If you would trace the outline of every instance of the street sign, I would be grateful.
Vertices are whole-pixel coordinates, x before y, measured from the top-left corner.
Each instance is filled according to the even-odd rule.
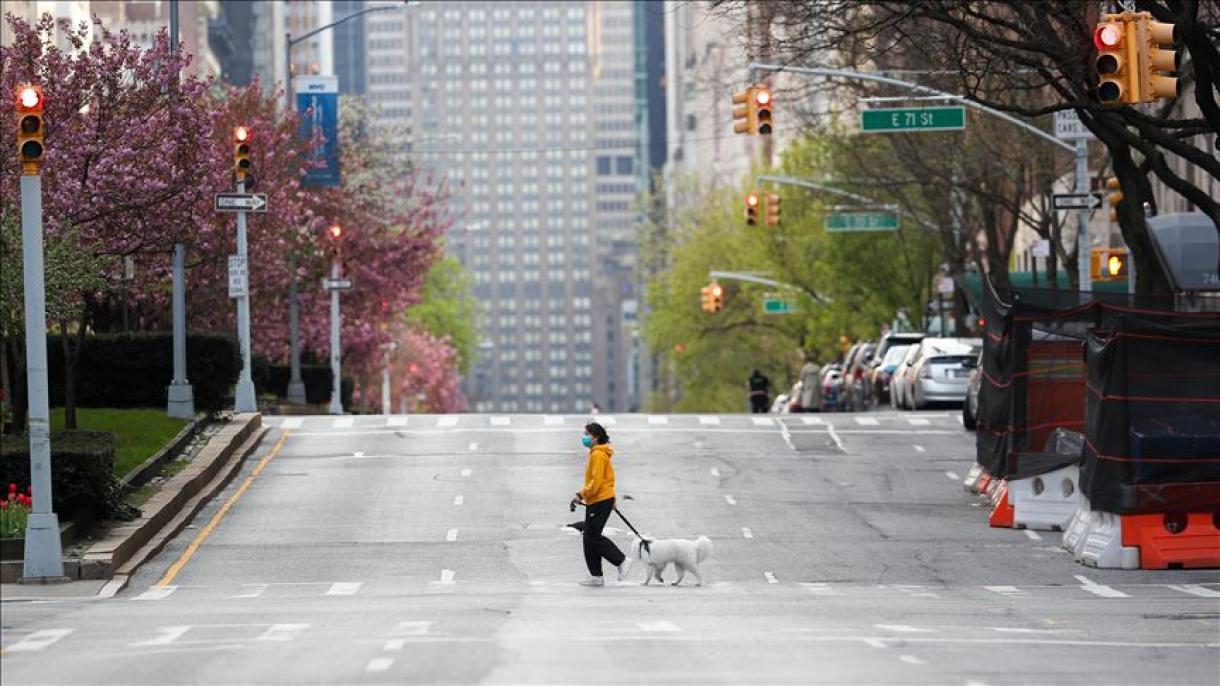
[[[1045,239],[1040,239],[1033,242],[1031,246],[1031,253],[1034,258],[1048,258],[1050,255],[1050,241]]]
[[[763,300],[763,314],[788,314],[794,311],[794,305],[791,301],[775,297],[765,297]]]
[[[825,215],[824,228],[827,232],[856,232],[893,231],[899,229],[899,218],[897,214],[892,212],[850,212],[848,213],[833,213]]]
[[[353,282],[349,279],[324,278],[322,283],[324,289],[329,291],[334,290],[344,291],[353,289]]]
[[[1064,140],[1089,139],[1094,138],[1092,132],[1083,124],[1074,110],[1062,110],[1054,113],[1054,123],[1055,137]]]
[[[1085,209],[1091,210],[1101,206],[1102,202],[1102,198],[1100,194],[1087,193],[1081,194],[1054,194],[1052,198],[1053,202],[1053,207],[1056,210]]]
[[[865,132],[941,131],[950,130],[963,130],[965,126],[965,108],[960,106],[912,108],[893,108],[861,111],[860,131]]]
[[[215,211],[224,212],[266,212],[268,202],[266,193],[249,194],[229,193],[222,193],[215,196]]]
[[[244,297],[248,295],[248,282],[247,257],[241,256],[229,256],[228,261],[229,272],[228,275],[228,282],[229,298],[235,298]]]
[[[955,291],[955,285],[953,279],[947,276],[944,276],[938,281],[937,286],[938,293],[942,295],[952,295]]]

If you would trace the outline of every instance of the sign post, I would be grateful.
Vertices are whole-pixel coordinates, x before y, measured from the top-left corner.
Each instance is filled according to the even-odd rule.
[[[339,415],[344,414],[341,395],[341,345],[340,334],[341,324],[340,301],[340,292],[352,289],[352,283],[350,279],[341,278],[341,267],[337,259],[333,262],[331,277],[323,279],[323,287],[330,292],[331,300],[331,344],[330,357],[332,376],[332,393],[328,410],[330,414]]]
[[[230,258],[230,288],[234,287],[233,270],[236,265],[240,269],[241,293],[235,296],[237,300],[238,332],[242,364],[235,395],[235,412],[257,412],[256,396],[251,371],[250,310],[248,287],[247,235],[246,214],[245,209],[237,209],[237,255]],[[237,183],[237,193],[245,196],[245,181]]]

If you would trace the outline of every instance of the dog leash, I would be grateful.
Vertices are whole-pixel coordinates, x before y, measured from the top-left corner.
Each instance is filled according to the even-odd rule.
[[[616,505],[614,509],[615,512],[635,535],[641,540],[643,549],[650,552],[650,541],[636,530],[629,520],[623,515]]]

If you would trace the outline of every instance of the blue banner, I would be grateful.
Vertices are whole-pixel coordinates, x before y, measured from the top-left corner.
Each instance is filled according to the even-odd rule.
[[[339,186],[340,180],[338,125],[338,79],[334,76],[308,76],[295,78],[295,88],[298,113],[300,117],[300,134],[303,140],[312,140],[316,132],[321,131],[321,143],[313,148],[311,163],[302,182],[304,186]]]

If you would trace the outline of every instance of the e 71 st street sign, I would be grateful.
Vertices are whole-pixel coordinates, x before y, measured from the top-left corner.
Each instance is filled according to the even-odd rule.
[[[943,107],[911,108],[898,108],[867,110],[861,112],[860,131],[885,133],[892,132],[961,130],[965,129],[965,107]]]
[[[824,228],[826,232],[855,232],[894,231],[899,228],[899,216],[893,212],[837,212],[825,215]]]

